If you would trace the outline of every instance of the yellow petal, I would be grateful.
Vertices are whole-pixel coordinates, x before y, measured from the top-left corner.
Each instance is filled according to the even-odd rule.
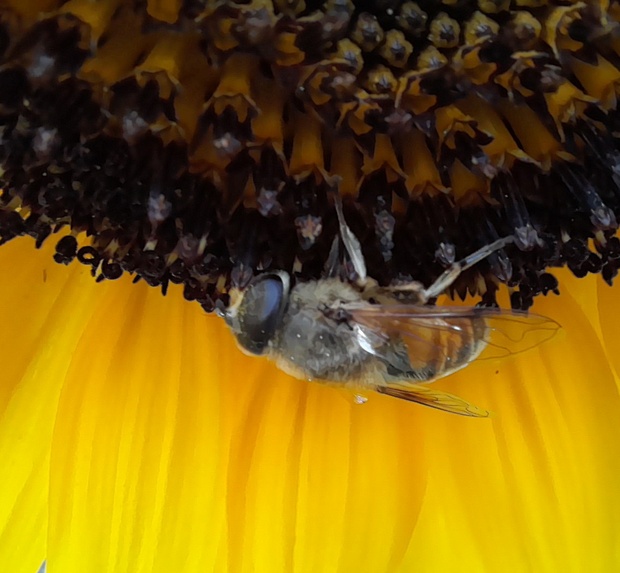
[[[617,289],[611,288],[602,281],[599,281],[598,286],[599,311],[598,316],[600,323],[608,359],[613,367],[620,389],[620,328],[618,308],[619,304]]]
[[[0,282],[0,300],[2,364],[0,371],[0,486],[0,571],[35,572],[45,558],[48,510],[48,481],[51,441],[59,394],[68,365],[67,361],[89,315],[88,307],[84,304],[88,297],[73,280],[86,271],[77,267],[69,271],[52,262],[49,252],[34,257],[32,241],[19,241],[0,248],[0,266],[3,278]],[[81,316],[72,312],[75,304],[82,307]],[[26,254],[31,257],[29,264],[23,264]]]
[[[534,310],[561,321],[563,330],[556,339],[537,349],[493,364],[480,362],[448,379],[442,386],[492,410],[491,427],[480,424],[465,425],[456,417],[444,417],[440,424],[434,424],[434,445],[425,461],[429,467],[429,496],[414,535],[412,548],[402,570],[440,571],[456,569],[458,562],[467,564],[466,571],[611,571],[618,562],[618,542],[620,531],[615,516],[620,508],[620,492],[617,481],[620,426],[618,419],[620,404],[614,379],[603,349],[585,311],[593,305],[585,296],[597,292],[594,276],[583,281],[589,288],[580,287],[566,271],[561,274],[562,296],[538,300]]]
[[[404,430],[420,432],[405,410],[395,411],[387,424],[379,401],[368,409],[356,407],[340,393],[289,379],[264,362],[240,355],[222,322],[181,299],[177,292],[165,299],[154,289],[120,283],[103,285],[95,311],[75,349],[60,401],[52,454],[49,561],[50,571],[83,571],[87,555],[88,566],[99,571],[148,571],[247,570],[266,571],[321,570],[329,563],[342,562],[342,569],[381,568],[405,552],[424,491],[425,468],[416,461],[421,449]],[[360,539],[374,540],[372,552],[352,550]],[[383,483],[386,476],[399,476],[393,483]]]
[[[0,453],[14,463],[3,470],[2,533],[15,544],[10,559],[30,551],[30,571],[36,570],[45,550],[47,474],[49,468],[48,572],[338,571],[612,571],[618,562],[620,491],[617,485],[620,454],[620,402],[613,372],[606,358],[620,352],[619,340],[602,340],[617,306],[601,287],[600,328],[596,305],[597,279],[578,281],[562,273],[563,295],[540,300],[536,310],[561,322],[564,332],[542,347],[500,362],[479,362],[438,385],[494,412],[492,418],[472,421],[377,395],[358,406],[340,391],[288,378],[264,362],[240,355],[222,323],[184,300],[175,289],[164,299],[158,291],[124,280],[96,285],[86,270],[76,265],[66,269],[50,263],[50,252],[35,254],[29,241],[18,241],[0,249],[4,349],[2,385]],[[21,559],[1,570],[26,571]]]

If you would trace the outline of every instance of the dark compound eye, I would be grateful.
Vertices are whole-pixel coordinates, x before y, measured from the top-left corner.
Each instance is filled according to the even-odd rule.
[[[239,343],[249,352],[256,354],[262,354],[278,328],[288,299],[288,281],[279,275],[266,274],[257,278],[245,292],[237,314],[238,328],[236,333]]]

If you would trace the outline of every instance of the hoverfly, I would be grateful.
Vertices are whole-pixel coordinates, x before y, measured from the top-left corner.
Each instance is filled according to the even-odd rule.
[[[361,245],[346,223],[340,199],[336,203],[340,236],[335,239],[330,256],[331,262],[338,258],[338,240],[342,241],[358,279],[352,283],[334,276],[333,267],[325,278],[291,285],[290,275],[282,271],[268,272],[258,275],[244,290],[231,290],[231,304],[223,315],[243,350],[250,354],[267,356],[282,370],[295,377],[343,386],[358,391],[371,390],[453,413],[477,417],[489,416],[487,412],[458,397],[430,388],[425,384],[447,376],[467,366],[484,352],[494,357],[517,353],[537,345],[552,337],[560,326],[552,320],[536,315],[490,308],[433,306],[426,304],[444,292],[461,273],[513,241],[513,237],[502,238],[483,247],[464,259],[453,264],[427,289],[419,282],[383,287],[367,276]]]

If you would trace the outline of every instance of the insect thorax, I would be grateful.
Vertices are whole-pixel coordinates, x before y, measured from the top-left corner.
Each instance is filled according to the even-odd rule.
[[[288,308],[283,318],[282,325],[273,342],[272,348],[278,356],[282,367],[299,377],[332,381],[346,381],[359,377],[369,356],[359,347],[354,330],[346,320],[337,319],[334,313],[326,312],[326,309],[337,309],[341,303],[361,301],[359,292],[353,287],[336,279],[325,279],[299,284],[292,290]]]

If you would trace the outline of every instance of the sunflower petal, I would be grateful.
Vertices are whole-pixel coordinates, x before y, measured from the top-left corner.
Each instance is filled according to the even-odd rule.
[[[620,323],[619,319],[620,313],[620,300],[617,292],[617,288],[611,288],[601,280],[597,281],[598,293],[598,316],[600,323],[608,359],[614,369],[619,389],[620,387]]]
[[[598,335],[607,328],[602,311],[600,329],[591,317],[593,284],[562,277],[563,295],[542,300],[535,311],[559,320],[564,332],[542,347],[501,362],[479,362],[437,385],[494,412],[489,420],[470,420],[373,394],[366,405],[353,405],[352,397],[326,387],[288,379],[265,362],[240,355],[220,321],[184,301],[175,290],[166,299],[153,289],[121,281],[97,286],[78,265],[67,270],[50,265],[46,282],[34,280],[35,274],[21,276],[22,290],[3,283],[3,301],[15,301],[22,311],[6,306],[5,348],[23,348],[23,352],[8,352],[4,360],[13,376],[4,383],[2,451],[19,471],[8,474],[9,491],[1,493],[5,541],[14,543],[11,571],[35,571],[44,556],[48,467],[50,472],[48,561],[49,573],[94,570],[101,572],[216,571],[412,571],[465,570],[610,571],[618,561],[620,493],[616,486],[620,457],[619,400],[613,371],[606,359],[620,349],[611,339],[604,348]],[[5,247],[4,256],[32,253],[17,243]],[[33,314],[31,321],[22,320],[29,298]],[[24,267],[7,258],[0,262],[25,272]]]
[[[3,350],[0,380],[0,484],[0,570],[31,573],[37,570],[45,557],[48,510],[48,477],[52,435],[59,394],[67,368],[67,357],[72,351],[70,344],[76,340],[89,314],[78,316],[71,313],[72,306],[88,297],[73,281],[85,271],[77,267],[69,272],[50,261],[50,252],[33,252],[32,240],[19,240],[0,249],[0,266],[9,278],[0,282],[0,314],[3,318],[3,326],[0,330],[0,346]]]
[[[555,339],[530,352],[494,363],[479,362],[448,379],[440,386],[492,411],[491,423],[464,424],[455,417],[445,417],[427,425],[433,434],[433,447],[428,449],[429,493],[414,538],[402,570],[439,571],[456,569],[459,563],[473,571],[610,571],[618,562],[620,491],[616,485],[620,465],[620,402],[605,352],[585,310],[591,305],[584,297],[596,289],[595,278],[584,279],[589,288],[579,286],[566,272],[562,277],[563,295],[539,300],[534,311],[558,319],[564,328]]]
[[[241,356],[218,319],[207,316],[175,295],[164,299],[154,290],[121,284],[104,286],[105,293],[74,353],[60,402],[52,455],[49,568],[67,572],[87,567],[101,571],[147,571],[244,570],[255,564],[256,570],[277,571],[323,568],[326,563],[342,561],[344,569],[376,562],[380,567],[405,550],[423,494],[424,469],[415,462],[417,447],[396,423],[386,424],[380,401],[358,414],[358,407],[334,390],[292,381],[263,362]],[[371,554],[348,551],[345,539],[352,534],[374,540]],[[383,483],[386,470],[400,478],[392,484]]]

